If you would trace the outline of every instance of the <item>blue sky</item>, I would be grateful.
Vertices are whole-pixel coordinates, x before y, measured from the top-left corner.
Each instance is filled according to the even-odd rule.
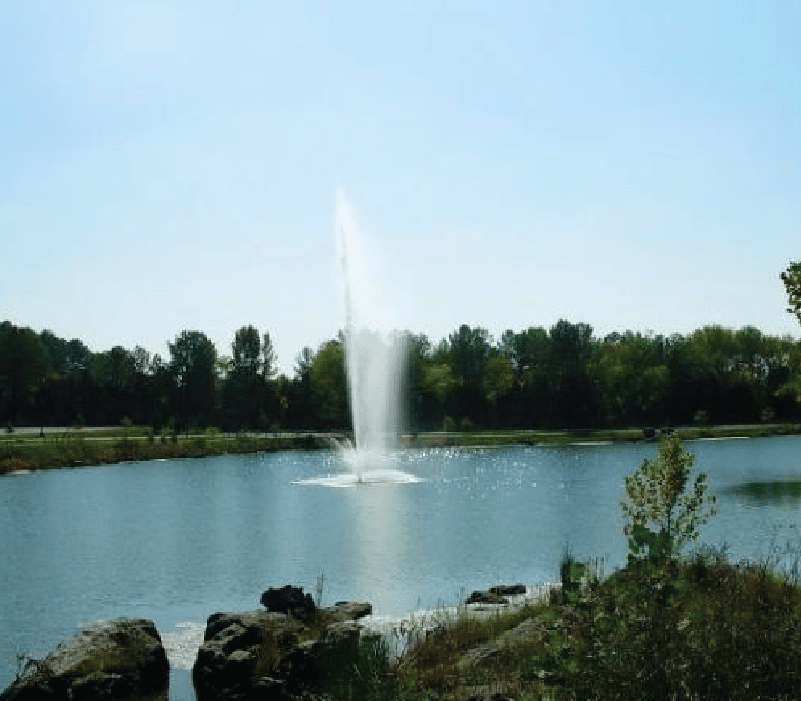
[[[398,325],[440,340],[462,323],[484,326],[497,338],[506,328],[549,327],[560,318],[590,323],[599,337],[616,330],[688,333],[704,325],[756,326],[768,334],[799,336],[798,324],[787,314],[779,272],[801,253],[801,42],[801,4],[790,2],[616,3],[608,2],[203,2],[58,2],[4,3],[0,16],[0,318],[86,342],[93,351],[140,345],[168,357],[167,343],[186,328],[207,332],[221,354],[229,354],[234,331],[246,323],[271,333],[281,367],[290,373],[298,350],[331,339],[343,323],[333,219],[336,189],[345,188],[374,261],[371,267]]]

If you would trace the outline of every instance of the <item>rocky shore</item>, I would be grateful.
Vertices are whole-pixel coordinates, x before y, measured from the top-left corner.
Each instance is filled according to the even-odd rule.
[[[336,697],[323,690],[334,689],[350,663],[367,646],[381,647],[382,641],[405,630],[407,645],[416,642],[409,632],[422,638],[444,625],[458,608],[416,612],[402,619],[374,616],[368,602],[341,602],[320,609],[300,588],[289,585],[263,592],[260,609],[241,612],[217,612],[208,617],[203,638],[192,669],[192,679],[198,701],[322,701]],[[29,660],[14,682],[0,694],[1,701],[168,701],[169,665],[162,639],[151,620],[124,618],[82,629],[74,638],[62,643],[42,660]],[[527,603],[542,596],[548,588],[511,585],[471,593],[462,609],[476,614]]]

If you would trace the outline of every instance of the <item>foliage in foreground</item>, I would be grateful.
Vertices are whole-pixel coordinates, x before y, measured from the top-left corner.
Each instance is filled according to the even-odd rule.
[[[448,699],[491,698],[496,692],[515,699],[780,699],[801,698],[801,590],[795,578],[774,574],[767,565],[730,564],[720,552],[704,551],[683,562],[671,562],[648,572],[626,568],[603,580],[593,579],[580,589],[554,591],[550,601],[512,613],[481,619],[467,613],[408,652],[396,669],[394,694],[383,698],[410,699]]]
[[[695,455],[684,448],[675,432],[660,436],[656,458],[652,460],[645,459],[637,470],[625,479],[626,498],[620,504],[627,521],[624,532],[629,538],[630,564],[641,563],[660,564],[678,555],[684,545],[698,537],[698,530],[714,513],[715,497],[708,494],[706,476],[703,472],[696,476],[691,488],[687,489],[691,470],[695,462]]]

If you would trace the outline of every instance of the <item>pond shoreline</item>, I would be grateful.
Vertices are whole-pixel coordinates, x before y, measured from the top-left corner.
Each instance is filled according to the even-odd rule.
[[[268,433],[246,432],[227,435],[211,428],[203,433],[155,435],[147,428],[95,427],[78,429],[37,429],[25,428],[0,435],[0,475],[46,469],[69,468],[161,459],[195,458],[226,454],[329,449],[349,436],[343,432],[284,432]],[[652,441],[664,430],[675,431],[682,440],[766,437],[801,434],[801,424],[758,424],[660,429],[638,428],[614,429],[510,430],[463,432],[424,432],[402,436],[399,447],[420,449],[587,444]]]

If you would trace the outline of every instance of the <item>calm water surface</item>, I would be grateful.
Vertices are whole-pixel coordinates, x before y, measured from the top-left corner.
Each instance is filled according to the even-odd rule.
[[[397,455],[393,466],[422,480],[404,484],[362,484],[348,489],[297,483],[343,470],[335,454],[294,452],[138,463],[4,476],[0,484],[0,689],[14,678],[17,654],[42,655],[84,624],[128,614],[153,618],[163,635],[199,626],[215,611],[257,608],[264,588],[294,582],[313,592],[319,574],[324,576],[323,604],[343,599],[369,600],[377,613],[398,614],[423,606],[452,603],[471,591],[499,581],[533,583],[557,580],[560,555],[567,544],[578,557],[605,557],[607,571],[624,562],[626,553],[619,508],[623,479],[645,457],[654,456],[655,444],[631,444],[460,450],[407,451]],[[801,479],[801,436],[759,439],[687,442],[718,496],[718,515],[702,530],[705,543],[728,544],[732,559],[766,557],[790,547],[799,552],[799,488],[782,490],[782,483]],[[188,698],[188,674],[179,672],[172,698]],[[742,487],[772,482],[769,490]]]

